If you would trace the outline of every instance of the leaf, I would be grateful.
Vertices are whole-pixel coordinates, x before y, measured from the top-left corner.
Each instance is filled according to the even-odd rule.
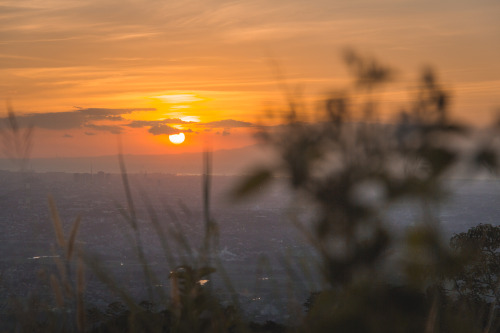
[[[431,167],[432,175],[437,176],[443,173],[452,166],[455,162],[457,158],[457,154],[451,150],[446,148],[434,147],[426,147],[420,151],[420,155],[428,162],[430,167]]]
[[[76,239],[76,235],[78,231],[81,220],[81,216],[78,216],[75,221],[72,228],[68,242],[67,255],[67,259],[70,260],[71,260],[73,252],[74,252],[74,244]]]
[[[54,274],[51,274],[50,278],[50,282],[52,289],[54,293],[54,296],[56,300],[56,302],[59,307],[63,307],[64,305],[64,299],[62,291],[60,287],[58,279],[56,278]]]
[[[78,263],[77,274],[77,324],[78,332],[85,332],[85,318],[86,320],[85,312],[84,297],[83,297],[85,281],[84,283],[84,268],[83,263],[80,259]]]
[[[258,170],[244,180],[243,182],[236,186],[236,188],[233,192],[235,197],[240,198],[246,196],[255,192],[262,186],[269,182],[272,178],[272,172],[268,169],[262,169]]]
[[[207,266],[206,266],[199,268],[197,273],[197,277],[200,278],[207,276],[215,272],[216,270],[215,268]]]
[[[56,205],[52,196],[49,196],[48,200],[49,202],[49,206],[52,218],[54,230],[55,232],[58,245],[62,248],[64,248],[65,244],[65,242],[63,230],[62,225]]]
[[[489,149],[485,148],[484,148],[479,151],[475,154],[474,160],[475,164],[479,167],[483,167],[490,171],[496,171],[498,168],[497,156],[495,152]]]

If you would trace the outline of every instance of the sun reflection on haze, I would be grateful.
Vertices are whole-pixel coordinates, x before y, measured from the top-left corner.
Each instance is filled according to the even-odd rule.
[[[178,118],[185,122],[200,122],[200,118],[197,116],[182,116]]]

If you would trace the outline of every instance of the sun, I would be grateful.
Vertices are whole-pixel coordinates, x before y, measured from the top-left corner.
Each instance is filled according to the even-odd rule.
[[[182,133],[169,135],[169,139],[172,143],[176,144],[180,144],[184,142],[185,138],[185,137],[184,133],[180,132]]]

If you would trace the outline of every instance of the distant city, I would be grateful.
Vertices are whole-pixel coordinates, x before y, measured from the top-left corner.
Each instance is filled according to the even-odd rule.
[[[54,247],[56,240],[48,205],[48,195],[54,199],[67,236],[77,216],[82,218],[81,226],[77,236],[77,243],[82,250],[96,256],[102,261],[108,272],[127,288],[139,301],[146,298],[144,278],[130,237],[133,230],[119,211],[127,207],[121,175],[103,172],[79,173],[49,172],[45,173],[0,171],[0,201],[3,208],[0,214],[0,250],[3,256],[0,260],[0,272],[2,281],[0,293],[13,296],[29,295],[30,290],[45,291],[48,298],[52,295],[39,276],[40,271],[49,272],[54,269]],[[287,255],[306,255],[309,248],[302,240],[302,236],[287,221],[288,202],[281,187],[276,184],[257,197],[235,203],[228,194],[241,177],[229,176],[212,176],[211,213],[220,230],[220,245],[215,254],[226,265],[234,283],[248,304],[247,309],[258,317],[271,318],[282,305],[287,301],[284,289],[282,299],[269,297],[270,287],[287,277],[279,263]],[[128,175],[138,216],[139,228],[148,260],[163,282],[162,287],[168,288],[168,273],[172,268],[167,265],[157,232],[152,223],[148,209],[154,210],[165,232],[179,227],[195,253],[200,246],[204,230],[202,210],[202,180],[200,176],[179,176],[167,174],[142,173]],[[88,303],[103,307],[117,299],[88,269],[86,298]],[[167,235],[174,256],[180,261],[186,260],[188,254],[172,235]],[[215,281],[222,295],[228,293],[223,283]],[[257,299],[261,302],[269,301],[268,306],[252,305]],[[262,289],[256,288],[256,280],[264,285]],[[7,304],[0,304],[0,309],[5,308]]]
[[[55,248],[56,240],[48,200],[49,195],[53,198],[67,236],[78,216],[82,218],[76,244],[82,251],[99,259],[108,274],[140,301],[147,298],[144,279],[133,243],[133,229],[122,212],[128,210],[121,174],[94,170],[90,172],[24,172],[0,171],[0,202],[2,209],[0,213],[0,294],[15,297],[25,297],[36,291],[42,297],[54,297],[47,283],[47,274],[56,269],[54,260],[59,254]],[[306,206],[291,205],[290,189],[276,180],[257,195],[245,200],[235,200],[231,193],[235,185],[242,180],[242,176],[213,176],[211,192],[211,216],[217,223],[220,236],[219,245],[214,253],[226,269],[248,315],[259,320],[267,320],[284,314],[289,295],[286,287],[291,280],[299,286],[294,289],[297,299],[304,300],[309,291],[321,287],[314,274],[316,268],[314,251],[293,223],[294,219],[308,218],[309,210]],[[155,218],[164,232],[171,252],[178,262],[188,262],[191,254],[196,254],[201,245],[204,231],[202,204],[202,176],[142,172],[128,175],[145,255],[159,281],[157,288],[169,288],[168,273],[172,268],[168,264],[157,229],[152,222]],[[450,200],[440,210],[441,226],[446,237],[480,223],[500,224],[500,181],[461,181],[449,182]],[[86,270],[86,303],[102,308],[118,298],[93,274],[92,267]],[[387,212],[386,218],[396,233],[412,225],[418,218],[418,212],[408,203],[402,203]],[[291,276],[287,258],[310,265],[306,270],[301,266],[300,272],[312,272],[314,278]],[[222,298],[229,297],[229,290],[217,272],[211,282]],[[176,237],[175,229],[186,238],[192,253],[187,250]],[[9,297],[1,298],[0,311],[6,308]]]
[[[168,154],[160,155],[133,155],[123,154],[127,170],[131,173],[162,173],[190,175],[198,175],[202,172],[203,153]],[[36,172],[96,173],[100,171],[111,173],[119,173],[118,154],[106,156],[71,157],[30,158],[25,165],[25,169]],[[213,152],[213,173],[219,175],[241,175],[256,165],[273,160],[274,154],[270,154],[269,150],[259,145],[251,145],[243,148],[226,150],[218,150]],[[0,170],[19,171],[19,164],[7,158],[0,158]]]

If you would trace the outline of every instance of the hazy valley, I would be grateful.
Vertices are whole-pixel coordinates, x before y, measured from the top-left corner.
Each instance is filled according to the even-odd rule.
[[[54,253],[55,236],[48,205],[48,195],[53,196],[67,234],[77,216],[83,217],[76,244],[85,252],[97,256],[106,271],[138,301],[147,299],[144,277],[135,251],[130,242],[132,229],[118,211],[126,205],[121,175],[102,172],[91,173],[20,173],[0,171],[1,186],[0,199],[3,209],[0,216],[0,251],[3,255],[0,261],[1,295],[0,309],[5,310],[10,297],[25,298],[29,296],[53,297],[52,292],[46,284],[46,277],[54,268]],[[260,195],[241,202],[231,200],[231,191],[241,178],[234,176],[214,176],[212,180],[211,215],[218,224],[220,235],[219,248],[214,252],[225,268],[247,314],[258,320],[277,319],[290,312],[285,309],[290,306],[300,306],[310,292],[321,287],[315,264],[317,258],[303,236],[292,223],[293,219],[309,213],[307,206],[291,206],[290,190],[277,180]],[[202,211],[202,178],[198,176],[179,176],[155,173],[130,174],[131,185],[138,214],[139,228],[146,256],[159,281],[156,287],[166,290],[170,289],[168,275],[170,269],[147,207],[152,208],[165,231],[179,227],[188,240],[194,254],[200,247],[204,231]],[[447,184],[451,197],[438,213],[445,238],[482,222],[497,225],[500,220],[500,181],[457,180]],[[88,268],[86,272],[86,286],[85,299],[87,304],[101,308],[118,299]],[[396,234],[418,221],[418,211],[409,203],[404,203],[387,212],[386,219]],[[188,262],[189,255],[172,235],[167,235],[173,256],[179,260]],[[218,271],[211,282],[221,299],[229,299],[229,290]],[[293,296],[289,292],[290,282],[294,285]]]

